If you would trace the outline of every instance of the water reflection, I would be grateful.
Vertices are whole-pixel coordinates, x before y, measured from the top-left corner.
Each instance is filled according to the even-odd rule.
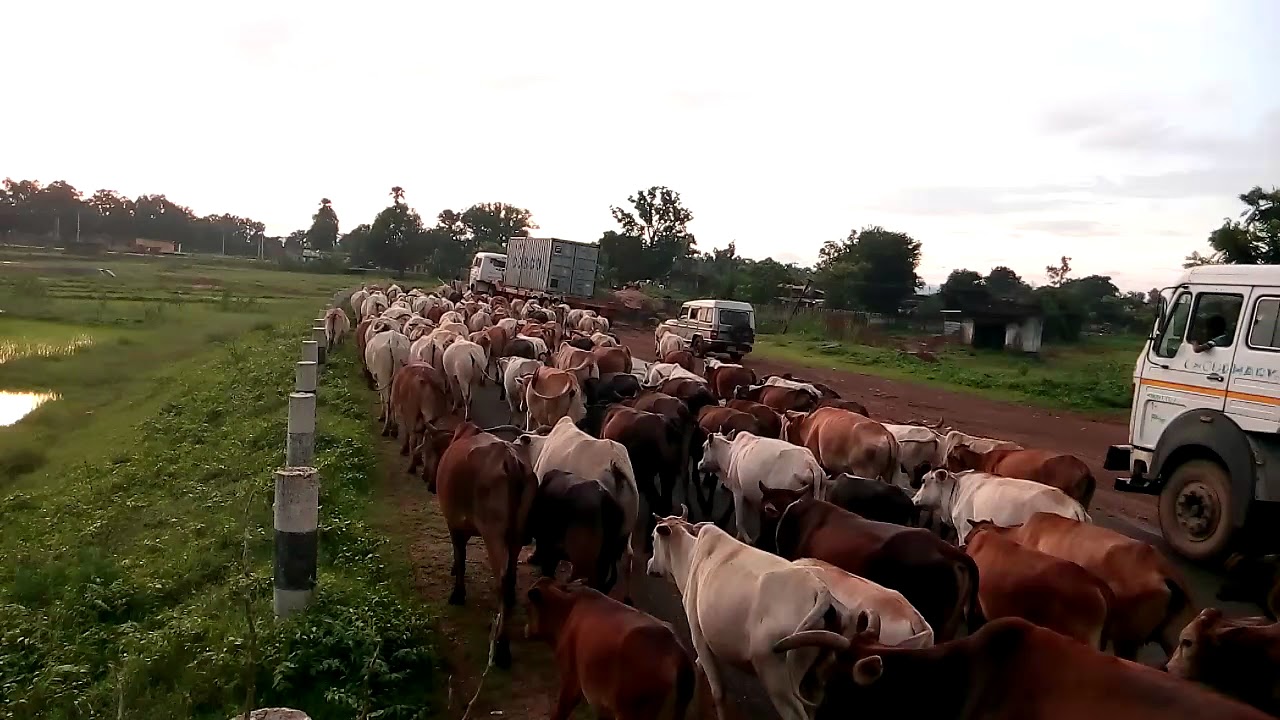
[[[17,360],[29,357],[55,357],[69,355],[81,349],[91,346],[94,342],[93,338],[87,335],[79,335],[62,344],[39,342],[30,342],[0,341],[0,364],[13,360]]]
[[[58,399],[58,394],[49,392],[10,392],[0,391],[0,427],[6,427],[14,424],[46,402]]]

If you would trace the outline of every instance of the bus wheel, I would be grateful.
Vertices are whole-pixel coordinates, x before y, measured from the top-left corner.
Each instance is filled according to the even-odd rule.
[[[1197,459],[1182,464],[1174,471],[1162,491],[1159,501],[1159,522],[1164,539],[1180,554],[1195,561],[1213,560],[1225,552],[1232,537],[1230,478],[1225,468],[1213,460]]]

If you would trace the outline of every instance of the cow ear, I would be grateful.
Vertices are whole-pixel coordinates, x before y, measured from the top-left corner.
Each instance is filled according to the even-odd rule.
[[[882,658],[878,655],[873,655],[862,659],[855,663],[852,673],[854,681],[859,685],[865,686],[873,684],[881,678],[883,674],[883,663]]]
[[[734,440],[738,433],[738,429],[731,429],[726,433],[724,435],[725,439],[731,442]]]
[[[655,529],[658,535],[665,537],[669,536],[671,532],[670,526],[663,524],[659,524]]]

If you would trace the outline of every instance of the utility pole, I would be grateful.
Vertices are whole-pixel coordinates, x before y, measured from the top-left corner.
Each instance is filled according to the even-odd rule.
[[[79,244],[81,237],[81,214],[78,209],[76,217],[76,243]]]
[[[61,242],[60,229],[60,215],[55,215],[55,242]]]
[[[225,243],[226,233],[224,228],[221,233],[221,253],[224,257],[226,254],[226,250]]]

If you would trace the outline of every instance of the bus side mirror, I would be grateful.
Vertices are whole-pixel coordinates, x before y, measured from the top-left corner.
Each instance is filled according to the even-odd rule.
[[[1161,296],[1157,304],[1155,323],[1155,335],[1159,335],[1164,329],[1166,322],[1166,311],[1168,306],[1165,298]]]

